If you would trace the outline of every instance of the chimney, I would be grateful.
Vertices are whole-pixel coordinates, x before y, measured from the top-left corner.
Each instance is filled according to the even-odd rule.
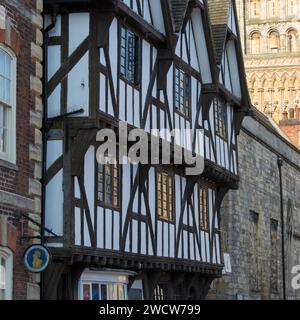
[[[285,110],[282,114],[282,120],[287,120],[288,118],[288,112],[286,111]]]
[[[296,107],[295,110],[295,118],[299,120],[300,118],[300,107]]]

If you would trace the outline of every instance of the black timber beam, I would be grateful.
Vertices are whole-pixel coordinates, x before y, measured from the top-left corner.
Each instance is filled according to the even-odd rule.
[[[213,264],[180,259],[161,258],[154,256],[146,256],[127,253],[114,252],[106,250],[75,247],[67,249],[69,250],[59,248],[50,248],[53,261],[58,262],[65,261],[66,265],[79,264],[83,264],[87,267],[101,268],[105,267],[121,269],[129,269],[133,271],[150,270],[156,271],[160,270],[169,272],[176,271],[193,273],[197,273],[209,277],[216,278],[221,277],[223,268],[225,266]]]
[[[137,30],[147,39],[153,42],[157,46],[166,46],[167,38],[152,26],[120,0],[103,0],[99,1],[93,0],[46,0],[44,3],[44,14],[80,12],[88,12],[92,11],[97,10],[108,12],[108,11],[113,12],[121,19],[125,19],[127,23]]]

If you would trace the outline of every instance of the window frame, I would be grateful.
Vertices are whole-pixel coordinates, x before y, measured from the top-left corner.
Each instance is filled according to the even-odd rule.
[[[164,301],[168,300],[168,287],[167,283],[157,283],[153,289],[153,300],[156,301]]]
[[[128,288],[127,284],[122,283],[118,282],[100,281],[83,281],[82,280],[80,289],[81,291],[81,299],[85,301],[126,301]],[[123,293],[123,297],[124,298],[115,300],[116,299],[109,299],[109,286],[113,286],[113,288],[117,287],[118,288],[118,292],[117,294],[119,298],[119,287],[122,287]],[[92,299],[86,300],[88,299],[84,299],[84,294],[85,290],[84,288],[85,284],[89,286],[90,294],[90,298]],[[93,288],[94,284],[98,286],[98,299],[93,299]],[[102,288],[105,287],[106,289],[106,299],[102,299]]]
[[[1,263],[1,259],[5,259],[3,260],[6,261],[5,279],[5,283],[7,287],[3,289],[4,291],[4,300],[12,300],[13,284],[13,255],[12,251],[7,248],[1,247],[0,248],[0,265]]]
[[[141,55],[140,53],[141,43],[140,37],[134,32],[131,29],[124,25],[120,25],[119,30],[119,75],[122,80],[128,84],[136,88],[137,89],[139,89],[140,85],[140,69],[141,71],[140,64]],[[132,34],[134,37],[134,70],[133,75],[134,73],[134,78],[133,80],[128,77],[128,61],[127,57],[128,53],[128,33]],[[122,31],[126,29],[126,40],[125,57],[122,57]],[[125,73],[124,75],[122,72],[122,58],[124,58],[125,62],[125,67],[124,65]]]
[[[0,159],[6,161],[15,165],[16,163],[16,98],[17,76],[17,58],[13,51],[2,43],[0,43],[0,51],[4,52],[4,54],[11,58],[11,88],[10,86],[11,94],[11,100],[10,104],[0,101],[0,105],[8,111],[6,116],[7,126],[7,144],[8,148],[7,152],[0,151]]]
[[[199,180],[198,183],[198,203],[199,217],[199,221],[200,231],[202,231],[209,232],[210,228],[209,213],[209,188],[205,183],[205,181],[201,180]],[[203,191],[205,194],[206,199],[205,202],[205,206],[204,208],[204,203],[200,200],[203,200],[203,193],[201,197],[201,194]],[[206,221],[204,221],[204,213],[202,209],[203,209],[206,208]]]
[[[156,174],[155,178],[156,196],[156,206],[157,218],[158,220],[172,224],[175,224],[176,220],[175,199],[175,179],[174,174],[166,170],[161,169],[157,167],[155,174]],[[171,198],[172,204],[172,210],[171,212],[167,212],[168,216],[169,217],[164,217],[163,214],[163,183],[161,180],[161,190],[159,191],[158,186],[158,178],[159,174],[166,176],[167,176],[167,198],[168,200],[170,196],[169,192],[170,188],[168,182],[170,177],[171,178],[172,184],[172,196],[171,194],[172,200]],[[160,191],[161,193],[161,216],[159,213],[159,193]],[[169,210],[169,200],[167,203],[167,210]]]
[[[227,102],[223,100],[216,98],[214,104],[214,111],[215,127],[215,131],[217,136],[225,141],[229,140],[228,139],[228,123],[227,106]],[[221,118],[220,115],[220,108],[222,109],[221,112]],[[220,127],[222,128],[222,132],[220,132]],[[223,115],[225,115],[225,118],[223,118]],[[220,123],[222,123],[222,126],[220,126]],[[225,108],[225,112],[223,112],[224,110]]]
[[[191,75],[178,65],[174,63],[174,102],[175,112],[177,113],[181,116],[185,118],[189,121],[191,120],[192,112],[192,99],[191,101],[192,93],[192,84],[191,86],[192,79]],[[180,108],[180,98],[178,102],[177,100],[177,96],[179,93],[179,99],[180,97],[180,93],[182,89],[184,92],[184,102],[188,101],[188,107],[184,109],[189,111],[187,112],[183,112]],[[184,87],[183,90],[180,86],[180,77],[179,80],[179,92],[178,94],[177,85],[177,71],[179,71],[179,74],[183,74],[184,76]],[[188,98],[186,95],[186,84],[185,82],[188,77],[189,81],[188,92]],[[179,103],[179,108],[177,107],[177,103]]]
[[[123,287],[123,300],[119,301],[127,301],[128,299],[128,291],[129,277],[133,275],[131,272],[122,272],[112,270],[102,271],[94,271],[86,269],[82,274],[78,283],[78,296],[79,300],[84,300],[84,289],[84,285],[89,285],[90,295],[90,300],[88,301],[93,301],[93,292],[92,289],[93,285],[98,285],[98,297],[101,298],[101,286],[106,286],[106,300],[94,300],[95,301],[117,301],[119,300],[109,300],[109,296],[108,285],[121,286]]]
[[[110,175],[111,183],[113,182],[114,178],[114,167],[113,169],[114,164],[99,164],[97,160],[94,162],[96,163],[95,176],[95,188],[96,188],[95,192],[96,202],[97,206],[104,208],[110,209],[116,211],[121,211],[121,203],[122,181],[122,167],[119,163],[118,160],[114,160],[116,161],[117,173],[117,181],[118,179],[117,188],[117,195],[118,199],[117,200],[118,203],[115,207],[114,202],[114,187],[112,183],[111,187],[112,193],[110,196],[112,197],[112,202],[111,204],[107,202],[106,203],[105,194],[106,194],[105,189],[105,180],[106,166],[110,166],[110,171],[111,169]],[[99,170],[100,166],[103,166],[103,199],[105,200],[101,201],[99,198]]]

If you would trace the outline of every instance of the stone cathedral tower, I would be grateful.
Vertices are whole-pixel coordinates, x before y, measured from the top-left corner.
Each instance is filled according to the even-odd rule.
[[[245,56],[245,64],[252,103],[261,111],[273,118],[296,146],[300,147],[300,43],[299,39],[300,27],[300,0],[236,0],[237,9],[240,23],[241,36],[242,44]]]

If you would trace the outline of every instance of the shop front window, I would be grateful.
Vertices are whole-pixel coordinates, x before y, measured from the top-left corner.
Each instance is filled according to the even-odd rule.
[[[92,301],[90,300],[99,301],[119,301],[128,300],[128,296],[127,289],[129,280],[128,279],[129,275],[125,272],[111,271],[96,271],[86,270],[82,275],[79,284],[79,300]]]

